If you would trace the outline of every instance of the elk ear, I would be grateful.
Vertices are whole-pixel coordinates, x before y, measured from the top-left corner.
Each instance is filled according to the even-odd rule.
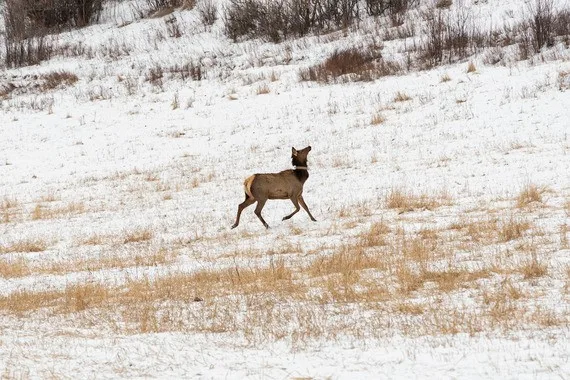
[[[297,151],[293,146],[292,149],[292,156],[297,156]]]

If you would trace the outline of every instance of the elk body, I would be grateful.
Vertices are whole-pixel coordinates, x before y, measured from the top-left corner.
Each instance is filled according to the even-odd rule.
[[[254,212],[266,228],[270,228],[262,217],[261,212],[265,204],[268,199],[290,199],[295,207],[294,212],[282,218],[285,220],[289,219],[299,211],[301,206],[308,214],[312,221],[316,221],[310,212],[302,196],[303,186],[309,176],[307,168],[307,156],[312,147],[309,146],[301,150],[292,149],[292,163],[295,169],[284,170],[278,173],[271,173],[255,174],[247,178],[244,182],[245,199],[238,207],[236,220],[232,228],[238,227],[241,214],[246,207],[258,202]]]

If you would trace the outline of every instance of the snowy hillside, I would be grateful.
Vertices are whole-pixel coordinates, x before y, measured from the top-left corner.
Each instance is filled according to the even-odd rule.
[[[533,9],[530,1],[464,0],[438,11],[450,17],[464,17],[482,33],[502,42],[500,47],[478,46],[465,57],[448,56],[436,64],[422,64],[418,47],[428,43],[431,2],[409,11],[401,25],[395,27],[388,19],[365,16],[348,28],[286,39],[278,43],[242,38],[235,42],[225,34],[223,16],[210,26],[204,24],[197,9],[178,9],[163,17],[140,17],[140,1],[110,2],[96,25],[47,36],[44,42],[53,48],[52,58],[24,67],[2,67],[0,76],[0,361],[2,378],[231,378],[341,379],[382,378],[563,378],[570,373],[568,350],[570,313],[570,56],[567,37],[559,36],[539,52],[523,55],[520,44],[511,42],[517,26]],[[243,213],[239,227],[232,230],[238,204],[243,201],[243,180],[252,173],[275,172],[291,168],[291,147],[312,146],[303,196],[318,222],[312,222],[303,210],[286,222],[280,219],[294,210],[290,201],[268,201],[262,213],[271,228],[266,230],[249,207]],[[355,80],[354,73],[320,81],[311,78],[333,54],[351,49],[374,54],[372,78]],[[554,2],[556,12],[567,9],[565,1]],[[217,4],[220,14],[228,3],[222,0]]]

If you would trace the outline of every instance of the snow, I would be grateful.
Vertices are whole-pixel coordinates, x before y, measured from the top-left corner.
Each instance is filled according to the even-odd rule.
[[[0,365],[3,377],[143,378],[312,378],[316,379],[439,378],[564,378],[570,371],[568,352],[568,252],[559,229],[570,224],[567,205],[570,195],[570,161],[568,77],[570,66],[568,49],[560,43],[533,58],[532,62],[508,60],[504,66],[484,64],[485,50],[472,59],[478,70],[467,74],[467,61],[365,82],[326,85],[299,81],[299,70],[321,61],[338,47],[363,45],[374,29],[372,20],[363,20],[361,31],[308,37],[275,45],[258,41],[233,43],[223,36],[221,19],[211,28],[203,28],[195,11],[177,11],[173,14],[184,33],[180,38],[168,38],[164,19],[136,20],[127,2],[105,12],[101,24],[56,37],[59,44],[80,43],[93,54],[76,57],[58,57],[35,66],[6,70],[0,74],[0,86],[11,82],[19,88],[0,102],[0,201],[16,200],[7,222],[0,222],[0,248],[20,241],[37,239],[48,243],[45,252],[0,252],[0,258],[12,263],[23,258],[34,268],[113,256],[149,255],[165,247],[176,251],[175,261],[155,265],[37,273],[0,279],[0,293],[4,298],[21,291],[61,290],[69,286],[94,281],[111,285],[178,272],[189,273],[202,269],[267,264],[274,257],[266,252],[283,248],[287,263],[309,263],[366,230],[373,222],[387,221],[413,235],[425,227],[445,226],[489,209],[503,217],[499,205],[510,203],[528,183],[546,187],[546,207],[523,215],[544,232],[521,242],[535,244],[550,273],[532,285],[518,277],[511,278],[539,295],[527,302],[556,312],[563,322],[553,327],[526,326],[514,331],[488,330],[471,334],[409,334],[399,331],[400,321],[394,315],[393,328],[378,332],[367,330],[366,311],[319,307],[315,312],[324,329],[335,324],[357,325],[364,336],[325,335],[295,344],[291,336],[271,342],[258,337],[252,345],[238,332],[171,331],[127,334],[95,311],[61,316],[42,311],[19,314],[0,309]],[[262,213],[272,229],[265,231],[249,207],[244,211],[239,229],[230,230],[238,203],[243,200],[242,180],[252,173],[281,171],[290,167],[290,147],[302,148],[311,145],[309,158],[310,176],[303,195],[318,222],[313,224],[303,211],[285,223],[280,219],[292,210],[289,202],[269,201]],[[429,194],[447,193],[454,201],[453,205],[401,215],[383,206],[383,200],[394,188]],[[519,1],[462,2],[472,8],[477,22],[493,25],[521,18]],[[150,69],[191,63],[204,67],[204,80],[184,80],[165,71],[161,84],[153,85],[146,79]],[[79,76],[77,84],[48,91],[31,90],[36,76],[61,69]],[[509,248],[494,246],[454,254],[462,263],[478,262],[488,252],[509,255]],[[47,219],[31,217],[36,207],[59,208],[76,203],[84,208]],[[126,232],[149,228],[154,234],[147,244],[132,246],[121,243]],[[385,51],[400,60],[403,42],[384,41]],[[475,303],[467,289],[463,300],[449,296],[444,302],[468,305]],[[105,243],[93,245],[80,243],[94,235],[101,236]],[[369,123],[376,112],[387,118],[380,126]],[[393,102],[398,91],[411,96],[411,101]],[[339,218],[342,208],[358,215]],[[270,89],[269,94],[256,94],[262,84]],[[452,80],[442,82],[444,73]]]

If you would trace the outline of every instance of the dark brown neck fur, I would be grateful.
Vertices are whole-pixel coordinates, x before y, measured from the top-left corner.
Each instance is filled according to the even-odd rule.
[[[307,170],[305,169],[294,169],[293,173],[294,173],[297,179],[302,183],[303,183],[309,178],[309,174]]]

